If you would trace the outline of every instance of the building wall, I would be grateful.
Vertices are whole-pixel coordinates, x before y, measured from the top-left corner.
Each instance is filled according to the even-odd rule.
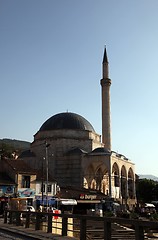
[[[51,184],[52,188],[51,186],[51,192],[48,192],[48,196],[55,196],[57,191],[57,183],[56,182],[52,183],[49,182],[48,184]],[[42,191],[41,193],[42,186],[41,188],[42,184],[42,182],[37,182],[36,185],[36,195],[41,196],[42,196]],[[43,183],[45,186],[45,190],[44,195],[46,195],[46,182]]]
[[[30,175],[26,173],[27,174],[21,173],[23,174],[18,173],[20,174],[17,174],[17,180],[18,188],[23,188],[23,179],[22,181],[24,175],[25,176],[30,176],[30,188],[35,189],[36,187],[35,179],[36,181],[36,175]]]
[[[98,190],[115,198],[121,198],[121,186],[122,182],[121,170],[126,177],[126,182],[122,183],[127,185],[129,172],[132,173],[132,177],[133,185],[134,186],[135,177],[135,173],[134,164],[128,159],[121,155],[114,152],[106,155],[101,153],[93,154],[93,149],[102,147],[100,140],[100,136],[97,134],[93,134],[87,131],[69,131],[60,130],[55,132],[51,131],[50,137],[48,138],[49,134],[45,132],[43,133],[38,133],[35,137],[35,139],[31,146],[31,149],[36,155],[35,161],[30,160],[32,167],[41,168],[43,163],[44,170],[46,167],[46,155],[45,138],[47,135],[47,141],[50,145],[47,149],[47,154],[49,165],[49,172],[54,179],[58,182],[59,186],[69,186],[80,187],[93,188]],[[68,151],[76,147],[87,151],[87,153],[77,154],[78,153],[69,155]],[[116,171],[118,176],[119,185],[116,185]]]
[[[54,176],[56,180],[57,180],[60,186],[76,186],[81,187],[82,185],[82,181],[81,174],[82,170],[81,165],[81,156],[79,155],[74,155],[72,156],[66,156],[58,158],[57,159],[55,167],[55,174]]]
[[[35,153],[36,157],[35,158],[31,158],[25,159],[27,163],[29,163],[31,167],[38,169],[42,168],[46,169],[46,153],[48,158],[49,164],[49,172],[53,177],[57,177],[57,180],[63,173],[64,175],[64,170],[62,170],[62,166],[66,165],[65,166],[65,175],[66,179],[71,178],[67,176],[70,171],[69,167],[70,163],[74,166],[74,162],[78,160],[74,159],[69,159],[67,162],[67,157],[65,157],[68,151],[73,149],[74,148],[79,148],[84,150],[85,151],[89,152],[93,150],[94,148],[102,146],[101,142],[99,141],[101,140],[100,135],[97,134],[92,132],[87,131],[73,130],[52,130],[54,131],[49,131],[39,132],[34,136],[34,140],[32,144],[31,145],[31,151]],[[46,142],[51,145],[47,148],[47,154],[46,151],[46,147],[45,142]],[[78,177],[76,170],[74,170],[72,174],[74,174]],[[56,168],[56,171],[53,170]]]
[[[38,132],[34,137],[34,141],[31,145],[31,150],[37,154],[41,155],[43,152],[43,156],[44,156],[45,146],[45,141],[50,144],[50,146],[51,152],[56,154],[56,156],[61,156],[66,152],[72,148],[78,147],[88,152],[92,151],[94,148],[102,146],[100,139],[100,135],[97,134],[89,131],[73,130],[52,130],[54,131],[50,131]],[[39,147],[40,144],[40,149]]]

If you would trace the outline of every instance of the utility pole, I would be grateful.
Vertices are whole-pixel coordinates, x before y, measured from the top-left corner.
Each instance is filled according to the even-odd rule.
[[[42,165],[42,208],[44,205],[44,163],[43,162],[45,158],[43,158]]]
[[[48,173],[49,166],[48,157],[48,147],[51,145],[46,142],[45,143],[45,149],[46,159],[45,157],[46,163],[46,200],[47,212],[48,210],[48,179],[49,181],[48,176],[49,178]]]

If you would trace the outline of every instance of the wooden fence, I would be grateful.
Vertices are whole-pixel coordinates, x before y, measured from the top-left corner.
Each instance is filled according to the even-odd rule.
[[[78,239],[82,240],[93,239],[93,238],[88,237],[90,233],[90,229],[88,229],[88,225],[87,223],[91,222],[100,224],[102,231],[103,236],[102,239],[107,240],[112,240],[112,225],[117,224],[122,226],[126,226],[132,229],[135,233],[135,240],[144,240],[145,233],[154,230],[158,231],[158,221],[147,221],[122,218],[110,217],[101,217],[84,215],[68,214],[59,214],[43,212],[18,211],[13,211],[9,210],[4,213],[4,223],[9,224],[14,224],[17,226],[23,225],[26,228],[33,227],[36,231],[41,229],[50,233],[54,232],[53,222],[56,221],[56,228],[58,228],[59,218],[60,220],[60,233],[58,232],[61,236],[72,236]],[[69,221],[70,218],[73,221]]]

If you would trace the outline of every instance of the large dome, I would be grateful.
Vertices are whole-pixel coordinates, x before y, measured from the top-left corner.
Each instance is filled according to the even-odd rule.
[[[60,113],[55,115],[51,117],[46,121],[44,123],[41,127],[40,130],[41,131],[55,130],[60,129],[67,129],[82,130],[86,130],[90,131],[95,132],[95,131],[92,125],[83,117],[77,114],[68,112],[64,112],[66,113]]]

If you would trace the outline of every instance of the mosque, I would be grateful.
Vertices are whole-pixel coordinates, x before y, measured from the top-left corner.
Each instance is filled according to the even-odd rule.
[[[34,140],[31,144],[29,155],[22,158],[32,167],[39,170],[44,167],[48,167],[49,176],[57,180],[58,184],[64,187],[69,186],[79,188],[94,189],[99,191],[107,196],[121,202],[125,202],[129,204],[135,204],[136,200],[135,187],[135,165],[127,158],[123,155],[116,152],[111,149],[111,136],[110,103],[110,92],[111,80],[109,77],[109,66],[106,49],[105,47],[102,65],[102,78],[100,82],[102,91],[102,137],[97,133],[89,121],[84,118],[84,117],[72,112],[65,112],[56,114],[43,123],[39,130],[34,136]]]

